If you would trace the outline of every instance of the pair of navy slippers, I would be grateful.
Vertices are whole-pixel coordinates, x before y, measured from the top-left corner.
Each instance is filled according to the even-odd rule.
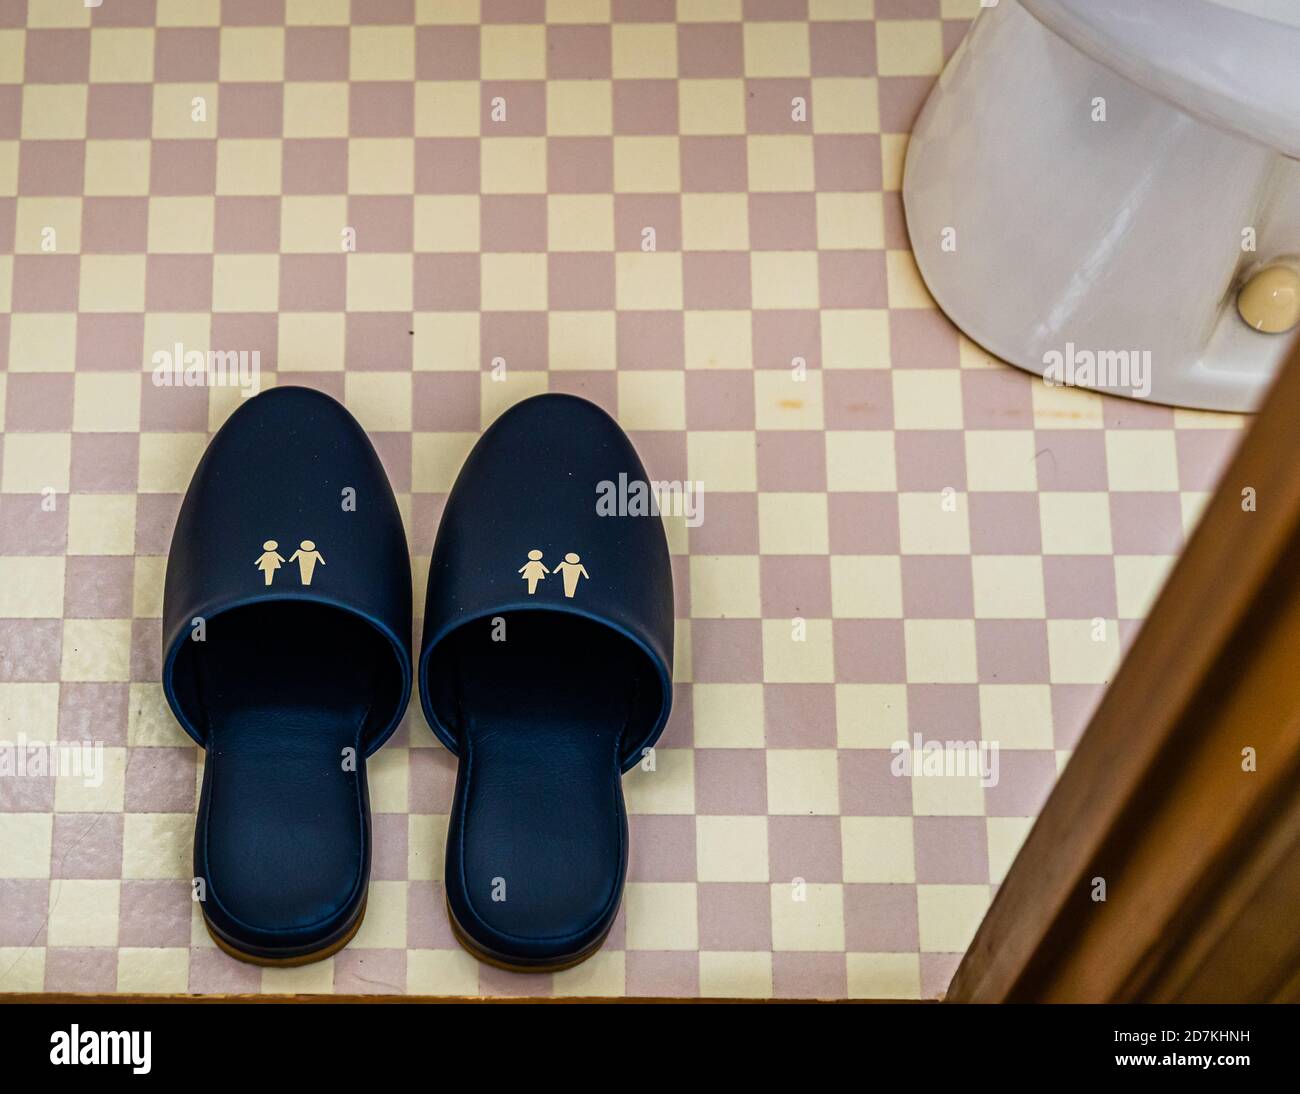
[[[279,386],[245,402],[216,434],[197,468],[179,514],[167,562],[162,685],[179,724],[208,752],[194,841],[194,882],[209,931],[221,949],[255,963],[292,965],[323,958],[347,944],[364,917],[372,852],[366,761],[396,729],[408,704],[413,679],[411,572],[402,520],[381,463],[361,426],[338,402],[316,390]],[[423,711],[436,736],[460,760],[446,848],[446,901],[454,933],[477,958],[515,970],[556,970],[580,962],[600,946],[616,916],[627,868],[628,842],[621,778],[659,738],[671,706],[673,598],[667,541],[660,520],[598,512],[602,482],[648,481],[630,440],[603,410],[577,397],[549,393],[516,404],[482,434],[447,499],[430,565],[418,678]]]

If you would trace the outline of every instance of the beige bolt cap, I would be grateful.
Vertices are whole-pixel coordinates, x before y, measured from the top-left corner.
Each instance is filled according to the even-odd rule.
[[[1300,272],[1286,266],[1276,265],[1264,269],[1253,276],[1242,289],[1238,298],[1238,310],[1244,321],[1255,330],[1272,334],[1285,333],[1300,324]]]

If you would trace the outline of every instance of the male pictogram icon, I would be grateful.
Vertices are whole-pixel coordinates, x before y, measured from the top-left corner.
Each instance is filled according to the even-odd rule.
[[[277,551],[278,543],[274,540],[266,540],[263,545],[264,553],[255,561],[255,566],[263,571],[265,586],[271,586],[275,572],[285,560]]]
[[[551,572],[542,562],[543,552],[537,549],[528,551],[528,561],[518,571],[528,583],[528,594],[533,596],[539,581],[544,579],[547,574]]]
[[[305,539],[300,542],[300,548],[290,557],[290,561],[297,561],[299,565],[301,584],[308,587],[311,583],[314,569],[317,564],[325,565],[325,561],[313,541]]]
[[[564,557],[564,561],[555,567],[555,572],[562,574],[565,598],[574,598],[579,579],[583,577],[589,578],[590,576],[581,562],[579,555],[573,552],[569,552]]]

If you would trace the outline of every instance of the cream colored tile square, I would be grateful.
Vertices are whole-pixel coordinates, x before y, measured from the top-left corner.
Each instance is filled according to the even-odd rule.
[[[722,250],[747,250],[749,246],[748,209],[748,195],[735,193],[685,193],[681,199],[682,237],[683,250],[717,251]]]
[[[419,371],[477,371],[480,366],[480,325],[478,312],[470,313],[416,313],[414,320],[414,370]]]
[[[546,38],[544,26],[517,24],[491,24],[480,27],[480,73],[483,80],[540,80],[546,78]]]
[[[678,80],[679,132],[683,135],[738,135],[746,132],[745,85],[741,79],[703,79],[690,78]]]
[[[691,617],[696,618],[757,618],[761,616],[759,560],[757,556],[729,555],[718,556],[694,555],[689,558],[691,599]]]
[[[626,911],[626,950],[660,950],[693,951],[698,949],[698,919],[696,886],[692,883],[658,883],[632,882],[627,885],[624,900]]]
[[[906,684],[841,684],[835,686],[837,742],[839,748],[891,749],[899,741],[906,741],[908,725]]]
[[[656,748],[625,776],[624,783],[628,812],[634,815],[648,814],[661,815],[689,815],[695,811],[694,780],[694,752],[690,749]],[[677,673],[676,677],[680,682],[681,674]]]
[[[685,428],[685,374],[681,371],[657,370],[620,371],[617,376],[617,387],[620,423],[628,430],[680,430]]]
[[[1044,492],[1039,495],[1039,507],[1042,548],[1045,555],[1061,554],[1074,555],[1094,554],[1107,555],[1112,552],[1109,497],[1105,492]]]
[[[1176,560],[1173,556],[1144,556],[1116,556],[1114,560],[1117,597],[1117,610],[1121,619],[1145,619],[1154,604]]]
[[[118,992],[140,994],[163,993],[186,993],[188,986],[190,952],[188,948],[173,947],[165,948],[135,948],[125,947],[118,950],[117,978],[116,988]]]
[[[980,618],[1005,619],[1040,619],[1046,617],[1044,576],[1041,556],[998,555],[994,556],[974,556],[972,560],[975,617]]]
[[[897,489],[894,433],[886,430],[828,430],[825,434],[827,482],[829,491],[861,491],[892,492]]]
[[[742,20],[742,0],[677,0],[677,18],[679,22],[734,22]]]
[[[764,681],[775,683],[832,683],[835,675],[833,640],[830,619],[787,620],[781,619],[766,619],[762,621]]]
[[[1113,621],[1068,620],[1048,620],[1047,625],[1051,683],[1107,684],[1112,678],[1121,658],[1117,624]]]
[[[919,938],[922,952],[937,952],[960,953],[965,951],[986,911],[991,899],[988,885],[917,885]]]
[[[291,26],[347,26],[350,20],[350,0],[286,0],[285,9],[285,24]]]
[[[344,403],[368,432],[405,432],[412,430],[412,380],[409,372],[395,372],[368,371],[345,373]]]
[[[552,194],[547,197],[549,249],[553,252],[614,251],[614,203],[612,194]]]
[[[677,193],[681,187],[679,138],[666,136],[615,136],[614,141],[614,192],[651,193]]]
[[[963,403],[960,371],[953,369],[908,369],[893,372],[891,377],[894,403],[894,423],[896,429],[961,429],[963,424]]]
[[[806,883],[802,885],[774,884],[770,889],[773,951],[843,952],[845,943],[842,885]]]
[[[750,369],[753,365],[751,314],[747,311],[685,311],[684,318],[685,359],[687,369]]]
[[[352,25],[350,29],[350,62],[349,79],[356,81],[376,80],[380,81],[413,80],[415,75],[415,37],[408,27],[399,26],[370,26]]]
[[[913,821],[911,817],[847,817],[840,817],[843,875],[845,883],[912,883],[916,881]]]
[[[75,197],[46,197],[24,196],[16,201],[14,247],[15,253],[28,254],[56,253],[61,254],[76,254],[81,248],[82,200]]]
[[[819,292],[818,260],[816,252],[768,251],[754,251],[750,257],[752,305],[756,309],[814,309],[818,306]]]
[[[477,438],[477,433],[461,433],[441,432],[435,433],[415,432],[412,439],[413,454],[412,489],[417,492],[438,493],[448,493],[465,459]]]
[[[850,953],[846,955],[848,997],[854,999],[919,999],[921,995],[919,955],[912,953]]]
[[[441,24],[471,24],[479,21],[481,13],[479,0],[416,0],[416,25]]]
[[[1113,491],[1176,491],[1179,486],[1177,453],[1174,430],[1125,430],[1107,430],[1105,437],[1109,488]]]
[[[990,878],[991,884],[1001,884],[1034,823],[1035,818],[991,817],[985,820],[988,847]]]
[[[285,33],[283,27],[265,26],[223,26],[220,31],[220,78],[222,82],[281,82],[284,76]]]
[[[671,23],[615,23],[612,27],[612,70],[614,77],[625,79],[672,79],[678,75],[676,26]]]
[[[276,139],[222,139],[217,141],[217,166],[216,193],[223,195],[279,195],[281,188],[281,141]]]
[[[0,556],[0,618],[58,618],[62,616],[65,570],[64,558],[59,556]],[[6,440],[7,448],[15,435],[11,434]]]
[[[132,494],[73,494],[68,499],[68,535],[67,552],[72,555],[132,555],[134,551],[136,497]]]
[[[185,352],[198,351],[206,355],[211,348],[211,316],[207,313],[154,313],[145,314],[144,341],[141,369],[152,372],[159,364],[168,364],[174,359],[175,345],[180,342]],[[154,358],[161,353],[166,353],[166,358]]]
[[[453,996],[470,996],[479,994],[479,963],[464,950],[457,948],[448,950],[408,950],[406,991],[413,994]]]
[[[63,631],[61,679],[65,681],[86,682],[123,682],[130,678],[131,623],[130,619],[64,619]]]
[[[517,369],[503,373],[503,380],[496,380],[490,372],[480,376],[480,422],[482,428],[486,428],[502,413],[518,402],[548,390],[548,375],[546,371]]]
[[[307,313],[281,313],[278,322],[277,370],[281,372],[306,371],[343,371],[346,344],[345,333],[345,318],[344,314],[311,312]]]
[[[611,19],[611,0],[545,0],[545,19],[548,24],[591,24],[608,23]]]
[[[31,879],[48,878],[51,870],[51,859],[53,815],[49,813],[0,813],[0,879]],[[7,688],[0,695],[8,700]]]
[[[839,811],[838,768],[836,751],[832,749],[769,749],[765,753],[767,771],[768,811],[770,815],[836,815]]]
[[[772,957],[771,953],[731,951],[719,952],[706,951],[699,954],[699,994],[705,998],[771,998],[773,994]]]
[[[978,769],[981,762],[988,758],[969,750],[944,758],[944,764],[951,763],[953,773],[949,775],[947,767],[932,772],[923,768],[927,758],[912,750],[908,755],[915,768],[911,777],[913,816],[983,816],[986,811],[983,785]]]
[[[978,679],[974,622],[970,620],[905,619],[904,626],[907,678],[910,683],[975,683]]]
[[[0,144],[0,196],[13,196],[17,194],[18,186],[18,176],[19,140],[2,140]]]
[[[545,138],[528,137],[483,138],[480,142],[480,191],[485,194],[545,193],[547,189],[547,162]]]
[[[333,990],[333,959],[328,959],[307,965],[280,968],[266,967],[261,970],[260,991],[265,994],[284,995],[317,994],[330,994]]]
[[[149,198],[148,209],[147,248],[150,253],[209,253],[213,250],[215,199],[210,196],[154,196]],[[286,204],[302,199],[285,199]]]
[[[813,131],[818,134],[864,134],[881,132],[878,97],[878,82],[876,78],[824,77],[811,80]]]
[[[448,816],[444,814],[428,815],[416,813],[407,815],[408,840],[407,875],[410,880],[442,881],[445,875],[445,849],[447,841]]]
[[[142,378],[140,373],[107,372],[78,372],[75,377],[73,430],[80,432],[138,432],[140,425],[140,411]]]
[[[50,882],[49,913],[47,924],[47,944],[54,947],[93,946],[116,946],[119,924],[120,880],[57,879]]]
[[[0,947],[0,991],[9,992],[41,992],[44,987],[44,970],[46,949],[42,947],[25,946],[25,947]]]
[[[548,272],[546,255],[527,253],[485,253],[481,259],[481,302],[483,311],[545,311],[548,305]]]
[[[86,134],[87,86],[78,84],[51,84],[29,83],[23,87],[21,119],[21,139],[26,140],[82,140]]]
[[[626,953],[618,950],[602,950],[574,967],[554,974],[553,984],[556,997],[587,998],[617,998],[626,995]]]
[[[911,251],[889,250],[886,254],[886,264],[889,306],[896,309],[916,309],[937,307],[930,295],[920,274]]]
[[[832,556],[831,560],[832,607],[835,618],[903,618],[901,564],[899,556]]]
[[[612,84],[607,80],[584,79],[580,80],[550,80],[546,86],[547,136],[603,136],[613,134],[613,107]]]
[[[71,448],[71,439],[69,434],[41,433],[17,434],[11,433],[3,436],[4,452],[3,474],[0,481],[4,493],[25,493],[38,494],[50,489],[65,494],[68,488]]]
[[[984,684],[979,687],[981,739],[1007,749],[1049,749],[1053,747],[1053,723],[1050,686],[1045,684]]]
[[[808,8],[810,21],[859,21],[868,20],[874,17],[874,0],[809,0]]]
[[[769,881],[767,816],[701,816],[696,818],[697,876],[700,882],[765,882]]]
[[[342,82],[327,82],[323,81],[303,82],[290,81],[284,84],[283,101],[283,135],[287,138],[343,138],[348,136],[350,113],[349,84]]]
[[[91,33],[89,78],[91,83],[149,83],[154,79],[154,31],[151,27],[127,28],[95,27]]]
[[[277,310],[279,299],[279,256],[260,254],[217,254],[213,260],[213,286],[212,295],[214,312],[273,312]]]
[[[687,470],[690,480],[703,483],[705,491],[733,492],[753,491],[757,489],[755,434],[750,431],[690,431],[687,435]]]
[[[348,143],[348,185],[350,194],[408,194],[414,191],[414,140],[404,138],[351,138]]]
[[[829,527],[826,495],[818,493],[797,493],[759,492],[758,499],[760,552],[764,554],[826,554],[828,550]]]
[[[130,704],[128,710],[128,744],[132,747],[177,747],[191,744],[190,739],[176,722],[163,696],[161,683],[132,683],[129,688]]]
[[[970,541],[967,497],[962,493],[931,492],[919,493],[905,492],[898,495],[901,550],[903,554],[970,554]]]
[[[824,369],[848,369],[875,368],[886,369],[891,368],[889,314],[885,309],[843,310],[826,309],[821,312],[822,365]]]
[[[419,81],[415,83],[415,135],[419,137],[479,137],[481,132],[482,92],[478,81]]]
[[[683,288],[681,254],[674,252],[632,252],[618,252],[615,257],[616,305],[619,310],[676,310],[682,308]]]
[[[749,186],[750,192],[781,192],[810,191],[814,189],[813,148],[811,137],[800,135],[752,135],[747,138],[747,155]]]
[[[877,70],[881,76],[919,76],[936,75],[942,70],[944,61],[941,22],[931,19],[901,20],[890,19],[876,22]]]
[[[370,884],[365,917],[353,943],[359,948],[405,949],[407,936],[407,883],[403,881],[372,880]]]
[[[754,371],[756,423],[760,430],[821,430],[824,423],[822,374],[817,370],[795,372],[778,369],[765,369]]]
[[[347,306],[350,311],[379,312],[409,312],[413,306],[413,256],[409,254],[372,254],[352,253],[347,256]]]
[[[1033,491],[1038,489],[1035,436],[1032,430],[970,430],[965,433],[965,441],[968,488],[973,491]]]
[[[414,200],[414,242],[416,252],[478,252],[480,248],[480,198],[476,195],[417,195]]]
[[[408,795],[410,749],[392,746],[381,750],[367,761],[367,778],[372,809],[375,813],[389,813],[406,814],[409,808]]]
[[[162,616],[166,560],[164,556],[137,556],[134,563],[133,578],[133,618],[148,619],[158,619]]]
[[[145,308],[146,282],[145,255],[83,255],[80,260],[79,283],[79,306],[82,313],[112,313],[143,312]]]
[[[1103,428],[1103,397],[1098,393],[1081,389],[1061,386],[1051,386],[1038,380],[1030,383],[1033,412],[1033,425],[1040,429]]]
[[[25,30],[21,28],[0,30],[0,84],[22,84],[24,79],[25,61]]]
[[[217,26],[220,22],[221,0],[157,0],[155,22],[158,27],[206,26]],[[301,4],[305,0],[288,0],[292,4]],[[323,0],[310,0],[315,5]]]
[[[765,740],[763,688],[761,684],[717,683],[713,684],[698,683],[692,686],[692,702],[695,746],[702,748],[763,748]],[[692,603],[694,607],[697,587],[692,577]]]
[[[613,370],[616,362],[616,329],[615,312],[554,312],[550,314],[548,331],[549,365],[551,371],[580,370]]]
[[[885,248],[883,202],[881,193],[817,193],[816,200],[818,245],[821,250],[880,250]]]
[[[218,103],[217,83],[178,84],[168,83],[154,83],[153,88],[152,121],[152,138],[157,139],[215,139],[217,135]]]
[[[0,740],[15,742],[21,732],[32,742],[53,742],[58,736],[59,685],[54,682],[0,682]],[[5,563],[9,560],[0,555],[0,573],[5,581],[11,576]],[[6,873],[0,868],[0,877],[19,876]],[[62,572],[62,558],[57,571]],[[4,852],[4,847],[0,845],[0,857]]]
[[[784,78],[809,76],[811,68],[808,26],[803,22],[759,22],[745,22],[743,29],[745,75],[750,78]]]

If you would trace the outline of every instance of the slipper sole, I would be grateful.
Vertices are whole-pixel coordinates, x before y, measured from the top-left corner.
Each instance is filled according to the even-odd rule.
[[[513,973],[550,973],[564,971],[583,963],[596,953],[603,945],[608,937],[609,928],[593,943],[577,955],[554,963],[534,965],[524,965],[511,963],[482,950],[464,930],[459,923],[449,903],[445,903],[446,914],[456,940],[464,950],[477,960],[487,965]]]
[[[332,956],[347,946],[358,932],[365,916],[367,904],[364,900],[354,923],[343,937],[318,950],[283,958],[269,957],[240,950],[217,933],[205,913],[204,923],[209,935],[218,948],[230,956],[246,963],[264,967],[281,968],[296,967],[316,962]]]

